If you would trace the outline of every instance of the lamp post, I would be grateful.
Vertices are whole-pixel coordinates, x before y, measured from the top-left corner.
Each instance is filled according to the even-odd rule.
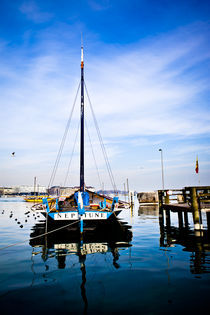
[[[163,163],[163,153],[162,149],[159,149],[159,150],[161,153],[161,162],[162,176],[162,188],[164,191],[164,176]]]

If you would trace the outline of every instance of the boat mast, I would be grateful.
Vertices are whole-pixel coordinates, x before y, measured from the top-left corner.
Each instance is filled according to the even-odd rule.
[[[84,70],[83,51],[83,46],[82,44],[81,51],[81,129],[80,148],[80,191],[83,192],[84,192]]]

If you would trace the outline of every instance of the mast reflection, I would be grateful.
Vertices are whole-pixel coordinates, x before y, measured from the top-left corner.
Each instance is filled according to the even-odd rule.
[[[118,250],[127,248],[131,246],[132,234],[130,230],[131,227],[125,222],[116,219],[108,223],[102,224],[95,229],[86,229],[82,241],[77,229],[63,229],[49,234],[45,236],[40,236],[46,232],[46,221],[41,221],[33,227],[29,244],[35,249],[34,255],[40,254],[44,262],[51,258],[56,258],[58,265],[57,264],[58,269],[66,269],[66,255],[74,255],[78,256],[82,278],[81,284],[80,286],[81,294],[84,304],[84,314],[87,314],[88,305],[88,301],[86,293],[86,268],[85,264],[87,255],[98,253],[104,254],[104,253],[108,252],[112,253],[113,258],[112,263],[117,270],[120,266],[119,261],[120,255]],[[52,230],[52,227],[48,226],[48,232]]]

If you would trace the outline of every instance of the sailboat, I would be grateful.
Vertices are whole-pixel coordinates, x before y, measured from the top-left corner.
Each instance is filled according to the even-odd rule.
[[[78,226],[80,227],[80,232],[83,233],[84,228],[89,224],[96,224],[100,222],[110,221],[112,218],[116,218],[120,212],[124,209],[129,206],[129,205],[122,201],[116,196],[112,198],[97,193],[89,190],[85,187],[84,172],[84,119],[85,121],[84,112],[84,68],[83,51],[83,47],[81,47],[81,82],[80,84],[81,88],[80,131],[80,185],[78,190],[73,193],[69,196],[65,196],[56,198],[52,200],[48,201],[47,198],[43,198],[43,203],[47,211],[43,214],[48,218],[50,222],[54,222],[67,224],[69,222],[79,222]]]
[[[34,177],[34,190],[33,195],[31,195],[24,197],[24,199],[26,202],[30,202],[36,204],[42,203],[42,199],[45,198],[47,198],[48,201],[52,200],[53,198],[50,197],[45,194],[46,195],[39,195],[39,185],[37,185],[37,179],[38,178]]]

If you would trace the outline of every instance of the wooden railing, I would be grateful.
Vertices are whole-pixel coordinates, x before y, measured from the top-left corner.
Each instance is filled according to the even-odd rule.
[[[195,186],[193,187],[186,187],[182,189],[160,190],[158,191],[160,215],[163,215],[163,210],[170,211],[170,210],[178,212],[178,214],[183,212],[186,216],[188,211],[193,213],[193,218],[195,229],[200,229],[201,225],[202,227],[201,209],[205,208],[209,204],[210,209],[210,186]]]
[[[199,206],[199,208],[202,208],[203,204],[207,204],[208,202],[210,205],[210,186],[195,186],[193,187],[185,187],[181,189],[176,189],[158,190],[159,201],[159,205],[164,204],[171,204],[171,202],[184,203],[188,203],[191,207],[195,198]]]

